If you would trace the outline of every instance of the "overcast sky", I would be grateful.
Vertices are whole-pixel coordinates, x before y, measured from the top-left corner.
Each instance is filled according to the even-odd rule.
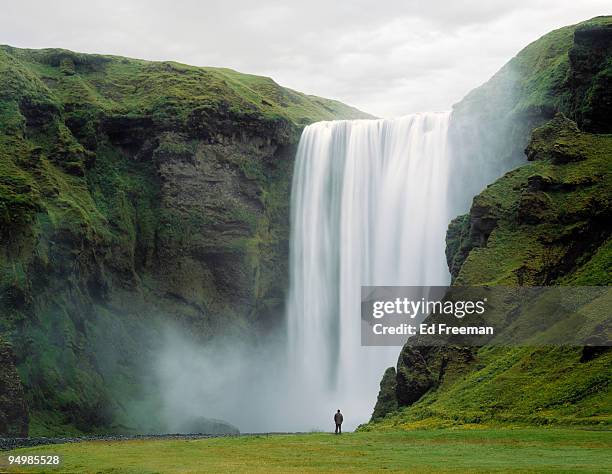
[[[324,0],[282,1],[265,0],[83,1],[72,0],[40,1],[21,0],[4,4],[0,20],[0,43],[29,48],[60,47],[83,52],[107,53],[154,60],[173,60],[195,65],[229,67],[240,71],[270,76],[282,85],[307,93],[337,99],[379,116],[394,116],[421,111],[447,110],[470,90],[485,81],[524,46],[552,29],[604,14],[612,14],[610,0],[450,0],[446,1]]]

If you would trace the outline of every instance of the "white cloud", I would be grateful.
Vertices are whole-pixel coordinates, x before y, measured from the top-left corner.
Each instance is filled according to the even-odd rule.
[[[523,47],[552,29],[610,12],[608,0],[524,0],[386,1],[358,0],[350,1],[314,0],[297,2],[272,0],[259,1],[237,0],[131,1],[80,2],[75,0],[44,2],[22,0],[4,8],[0,23],[0,42],[21,47],[61,47],[78,51],[115,54],[157,60],[175,60],[191,64],[229,67],[245,72],[270,76],[283,85],[305,92],[338,99],[379,116],[390,116],[419,111],[447,109],[470,90],[482,83]]]

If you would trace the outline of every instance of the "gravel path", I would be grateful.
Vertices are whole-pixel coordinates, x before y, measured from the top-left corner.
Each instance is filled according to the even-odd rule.
[[[43,437],[21,438],[0,438],[0,451],[6,450],[10,450],[22,447],[27,447],[56,444],[73,443],[87,441],[122,441],[144,439],[178,439],[187,440],[222,437],[257,436],[296,434],[298,433],[279,433],[255,433],[233,434],[161,434],[139,435],[102,435],[71,437]]]

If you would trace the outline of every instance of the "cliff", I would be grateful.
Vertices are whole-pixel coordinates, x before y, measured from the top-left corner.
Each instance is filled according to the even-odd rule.
[[[0,46],[0,336],[11,342],[31,419],[30,434],[100,430],[139,430],[126,405],[134,400],[144,403],[155,394],[143,393],[143,367],[159,343],[161,328],[170,324],[185,328],[200,341],[227,333],[249,338],[280,320],[287,281],[288,208],[293,156],[302,127],[316,120],[339,118],[361,118],[369,116],[338,102],[301,94],[277,85],[273,80],[224,69],[194,67],[171,62],[151,62],[119,57],[82,54],[64,50],[28,50]]]
[[[483,178],[515,163],[519,164],[474,197],[469,212],[452,220],[447,233],[447,259],[454,285],[526,285],[582,285],[603,286],[611,284],[612,251],[609,225],[612,215],[612,100],[612,17],[599,17],[584,23],[552,32],[524,49],[485,85],[474,91],[455,107],[451,138],[463,148],[456,158],[463,167],[472,159],[483,165]],[[612,351],[605,347],[414,347],[408,344],[402,349],[395,372],[386,371],[372,423],[362,429],[388,429],[401,427],[442,426],[468,423],[611,424]],[[524,149],[525,157],[519,162],[516,155]]]
[[[609,118],[611,103],[609,88],[610,80],[610,17],[597,17],[588,21],[556,30],[544,36],[525,48],[505,65],[485,84],[472,91],[460,102],[454,106],[449,134],[453,152],[453,166],[457,169],[469,169],[474,176],[469,182],[451,182],[451,201],[457,214],[464,214],[471,204],[458,196],[474,196],[505,172],[525,162],[524,150],[528,143],[533,129],[552,119],[558,111],[575,120],[582,130],[599,133],[610,133],[612,129]]]

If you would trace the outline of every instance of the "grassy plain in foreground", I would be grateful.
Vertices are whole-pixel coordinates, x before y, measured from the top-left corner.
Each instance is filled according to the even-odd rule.
[[[140,473],[217,472],[432,472],[608,472],[612,462],[612,437],[610,431],[554,428],[464,428],[458,429],[421,430],[414,431],[349,433],[340,436],[324,433],[285,435],[260,435],[192,440],[159,440],[101,441],[38,447],[15,450],[10,454],[61,454],[65,459],[60,469],[44,471],[39,468],[15,469],[9,472],[112,472]]]

